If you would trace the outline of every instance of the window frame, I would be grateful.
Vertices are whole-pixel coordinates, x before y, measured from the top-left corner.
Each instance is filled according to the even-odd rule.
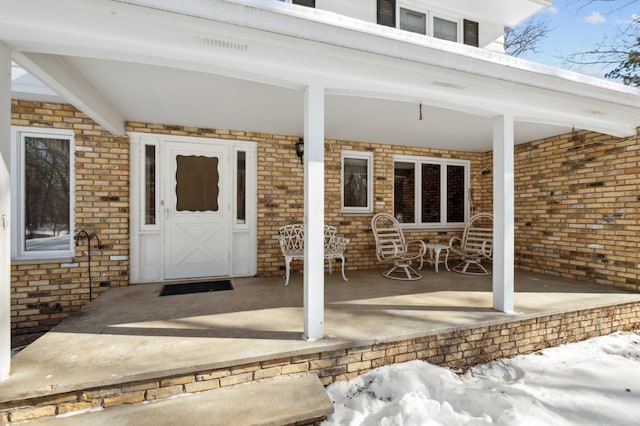
[[[406,229],[462,229],[470,216],[470,204],[469,200],[470,192],[470,183],[471,161],[469,160],[405,155],[393,155],[393,176],[395,176],[395,167],[397,162],[410,163],[414,165],[415,176],[414,211],[415,222],[411,223],[401,223],[401,228]],[[422,223],[422,178],[422,164],[440,165],[440,222],[436,223]],[[447,222],[447,166],[464,166],[464,199],[465,201],[464,222]],[[395,206],[395,181],[394,184],[394,194],[392,206]]]
[[[406,9],[415,12],[421,13],[426,15],[426,26],[424,35],[434,38],[434,27],[435,29],[434,18],[437,18],[457,23],[456,39],[455,43],[464,43],[464,31],[463,26],[464,22],[464,18],[455,17],[455,16],[444,13],[431,10],[428,5],[421,5],[410,0],[398,0],[396,3],[396,28],[401,30],[411,32],[411,31],[402,29],[400,19],[400,9]],[[440,38],[436,38],[439,40],[449,41]],[[418,35],[422,33],[414,33]]]
[[[341,202],[341,209],[343,213],[352,213],[367,214],[373,212],[373,164],[374,156],[373,152],[357,151],[346,150],[341,152],[341,171],[340,180]],[[350,159],[367,160],[367,207],[351,207],[345,206],[345,195],[344,191],[345,173],[345,159]]]
[[[13,178],[11,182],[12,215],[14,224],[11,228],[11,258],[16,261],[69,259],[75,257],[75,246],[73,237],[75,233],[75,137],[73,130],[17,126],[11,126],[11,173]],[[26,251],[25,246],[25,213],[26,209],[25,182],[26,178],[25,155],[25,146],[24,141],[26,137],[61,139],[67,140],[69,145],[69,249],[58,250]]]

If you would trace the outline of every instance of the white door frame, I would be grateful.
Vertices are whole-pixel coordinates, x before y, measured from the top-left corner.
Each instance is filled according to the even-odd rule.
[[[231,232],[230,247],[231,253],[229,277],[254,276],[257,272],[257,142],[238,141],[199,137],[188,137],[134,132],[130,132],[130,158],[131,164],[130,187],[130,283],[160,282],[166,280],[164,276],[164,255],[162,249],[164,238],[164,212],[160,203],[163,179],[166,173],[162,147],[168,143],[183,143],[196,146],[208,146],[215,145],[227,147],[229,154],[227,160],[227,174],[233,177],[230,190],[230,224]],[[156,217],[155,223],[145,223],[145,158],[147,148],[155,157],[156,171],[155,175],[156,201],[155,207]],[[238,158],[240,152],[244,152],[246,175],[246,212],[244,220],[238,220],[236,178],[238,174]]]

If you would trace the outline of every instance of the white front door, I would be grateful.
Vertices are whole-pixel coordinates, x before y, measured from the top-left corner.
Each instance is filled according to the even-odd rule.
[[[232,179],[229,163],[229,148],[225,145],[193,144],[181,142],[166,142],[163,147],[163,157],[166,161],[164,169],[169,172],[164,176],[163,195],[161,201],[161,209],[164,216],[164,279],[179,279],[218,276],[230,275],[231,234],[232,227],[231,216],[231,183]]]

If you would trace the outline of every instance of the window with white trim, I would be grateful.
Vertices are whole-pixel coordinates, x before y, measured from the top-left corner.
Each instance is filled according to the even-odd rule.
[[[74,256],[73,226],[74,184],[73,164],[74,154],[74,132],[65,130],[21,127],[12,127],[12,202],[13,225],[12,230],[12,259],[30,259],[67,258]]]
[[[470,162],[466,160],[443,159],[439,158],[406,156],[395,156],[394,161],[394,194],[393,213],[397,219],[408,227],[432,228],[457,227],[463,226],[469,215],[469,176]]]
[[[378,0],[377,7],[377,20],[378,24],[389,26],[416,33],[454,42],[458,42],[479,47],[478,22],[447,15],[430,10],[425,6],[410,0]],[[398,18],[396,23],[396,14]]]
[[[369,213],[373,211],[373,152],[349,151],[342,151],[342,211],[346,213]]]

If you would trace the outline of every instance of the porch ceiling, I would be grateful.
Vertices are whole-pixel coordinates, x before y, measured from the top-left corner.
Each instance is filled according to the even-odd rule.
[[[0,13],[0,39],[14,51],[14,60],[113,133],[122,133],[125,120],[190,126],[223,128],[291,135],[303,135],[303,89],[312,82],[323,85],[327,91],[325,135],[329,138],[480,151],[491,150],[493,116],[510,112],[516,117],[516,143],[520,143],[569,131],[573,126],[621,136],[633,134],[639,125],[640,91],[476,49],[390,29],[321,11],[256,1],[158,2],[158,7],[175,9],[170,11],[106,0],[62,0],[53,4],[43,0],[8,1]],[[28,97],[17,88],[14,94],[17,98]],[[419,103],[423,104],[423,120],[419,120]]]

